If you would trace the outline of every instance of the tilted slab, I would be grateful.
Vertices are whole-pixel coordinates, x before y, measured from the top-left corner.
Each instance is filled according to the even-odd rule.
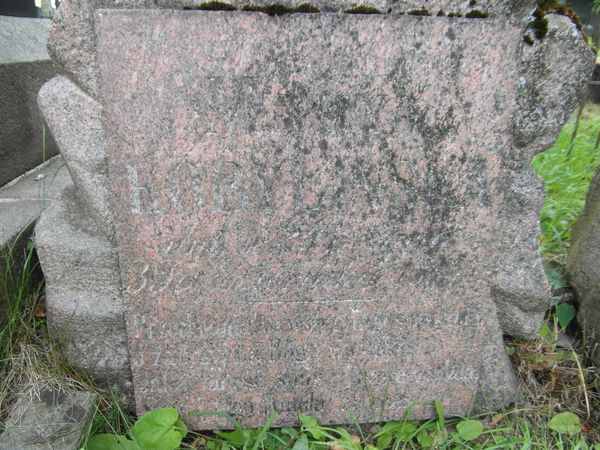
[[[241,417],[246,426],[262,425],[271,411],[279,412],[278,424],[296,422],[298,412],[313,414],[329,423],[400,418],[410,402],[421,399],[414,416],[429,416],[431,400],[440,399],[451,414],[466,414],[475,400],[499,407],[513,399],[514,379],[504,352],[490,284],[502,270],[497,265],[511,250],[505,229],[515,232],[507,206],[529,196],[541,200],[542,186],[529,167],[530,149],[513,147],[523,31],[505,21],[330,14],[270,16],[254,13],[101,10],[96,13],[98,56],[113,202],[138,412],[171,404],[185,412],[198,409],[224,410]],[[518,211],[531,256],[523,252],[528,271],[543,279],[535,242],[538,210]],[[201,418],[196,427],[225,425],[215,418]]]

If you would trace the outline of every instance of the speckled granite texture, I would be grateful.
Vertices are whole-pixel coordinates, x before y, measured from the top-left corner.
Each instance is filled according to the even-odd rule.
[[[490,283],[497,276],[496,257],[509,251],[500,244],[511,218],[500,213],[508,197],[522,195],[540,204],[542,187],[526,164],[531,156],[512,147],[510,137],[517,103],[522,38],[520,30],[506,21],[330,14],[274,16],[252,13],[100,10],[96,16],[101,101],[104,105],[109,160],[137,406],[139,411],[171,403],[182,410],[217,409],[237,414],[248,426],[260,426],[272,410],[279,412],[279,423],[293,423],[301,410],[331,423],[378,421],[382,404],[384,419],[399,418],[412,400],[442,400],[450,414],[466,414],[477,395],[493,390],[481,377],[483,347],[501,340]],[[497,408],[511,400],[515,384],[505,354],[494,353],[495,366],[505,375],[495,386]],[[525,268],[540,280],[541,298],[546,288],[539,259],[534,267]],[[530,209],[524,226],[537,231],[537,210]],[[221,423],[211,418],[198,420],[197,427],[211,427]],[[432,414],[428,406],[418,405],[416,416]],[[537,256],[537,243],[532,239],[527,248]],[[538,302],[530,308],[541,312],[546,307]]]
[[[415,417],[432,416],[431,400],[440,399],[450,414],[501,407],[515,398],[515,378],[503,348],[502,332],[527,338],[535,335],[550,297],[538,254],[539,216],[544,186],[530,168],[531,157],[553,140],[582,93],[594,59],[572,22],[562,17],[548,16],[548,36],[530,46],[523,42],[533,2],[479,1],[476,6],[490,15],[485,19],[399,15],[421,3],[372,3],[390,15],[354,15],[335,13],[354,5],[337,2],[315,2],[326,13],[271,16],[262,13],[185,11],[181,8],[200,2],[127,0],[63,0],[51,32],[50,51],[61,77],[40,92],[40,104],[53,105],[56,99],[75,108],[45,108],[55,116],[49,126],[60,129],[80,115],[94,125],[103,113],[104,131],[63,133],[69,169],[74,174],[88,214],[109,239],[116,231],[117,250],[123,286],[116,279],[103,288],[123,293],[134,387],[138,411],[172,404],[184,412],[196,409],[222,409],[239,417],[246,426],[262,426],[271,411],[279,412],[278,425],[295,423],[299,412],[314,414],[326,423],[363,422],[400,418],[409,402],[418,400]],[[429,1],[429,9],[466,13],[469,2]],[[201,418],[191,425],[202,429],[227,425],[219,418]],[[47,292],[47,303],[59,314],[65,303]],[[123,325],[119,314],[105,324],[116,331]],[[94,183],[107,186],[109,194],[93,192]],[[58,274],[60,263],[43,268]],[[94,356],[90,351],[89,366],[93,374]]]

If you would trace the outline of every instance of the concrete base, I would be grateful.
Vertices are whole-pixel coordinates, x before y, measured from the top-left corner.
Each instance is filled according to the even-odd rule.
[[[38,392],[31,390],[21,393],[7,420],[5,431],[0,437],[0,450],[77,450],[86,424],[91,418],[94,407],[94,399],[93,395],[79,391],[65,390],[49,387],[44,387]]]

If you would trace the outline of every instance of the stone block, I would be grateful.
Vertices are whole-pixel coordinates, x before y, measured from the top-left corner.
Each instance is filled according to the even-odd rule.
[[[120,396],[126,405],[131,403],[131,379],[116,249],[98,229],[96,225],[86,214],[81,202],[77,197],[73,185],[64,190],[60,200],[52,203],[41,216],[36,226],[36,244],[38,256],[45,276],[47,317],[49,329],[58,340],[70,365],[87,374],[104,386],[110,385]]]
[[[54,70],[46,50],[46,45],[50,24],[50,20],[0,16],[0,97],[2,101],[0,105],[0,187],[58,153],[52,136],[47,132],[46,136],[45,149],[43,143],[43,121],[38,108],[36,99],[40,86],[54,76]]]
[[[294,423],[301,410],[331,423],[380,420],[367,405],[387,401],[383,419],[399,418],[413,399],[428,402],[415,408],[416,417],[431,416],[430,402],[439,398],[452,414],[466,414],[477,402],[498,408],[514,399],[514,377],[503,349],[495,299],[509,296],[492,290],[510,262],[514,280],[504,286],[522,315],[506,325],[516,333],[533,334],[548,303],[548,291],[537,248],[539,204],[543,190],[529,166],[533,148],[513,145],[512,140],[521,72],[522,30],[504,20],[457,20],[392,16],[310,15],[294,14],[279,18],[254,13],[106,10],[96,14],[97,47],[110,174],[138,412],[170,403],[183,410],[214,409],[235,413],[249,426],[259,426],[273,409],[280,413],[278,424]],[[194,426],[209,427],[221,424],[217,419],[201,419]],[[285,45],[271,36],[285,36]],[[501,313],[515,315],[508,306]]]
[[[5,430],[0,436],[0,450],[77,450],[87,424],[94,412],[94,398],[93,394],[77,391],[72,389],[49,386],[44,386],[37,391],[33,387],[19,395],[15,404],[5,425]]]
[[[478,1],[487,18],[414,17],[411,9],[466,14],[467,3],[452,0],[373,2],[385,15],[343,15],[351,3],[318,0],[315,5],[332,14],[289,14],[274,17],[252,12],[175,11],[201,2],[181,0],[64,0],[57,14],[48,46],[59,71],[71,80],[58,76],[40,93],[40,102],[65,155],[85,209],[71,192],[40,226],[40,258],[48,280],[49,319],[75,364],[109,381],[130,380],[122,296],[127,304],[128,339],[138,412],[168,404],[183,411],[219,408],[240,417],[246,426],[261,426],[273,409],[279,413],[278,425],[295,423],[299,412],[311,413],[327,423],[401,418],[410,401],[420,400],[414,417],[432,416],[431,400],[441,400],[451,415],[505,406],[515,398],[515,379],[502,345],[502,333],[525,337],[535,336],[550,296],[538,252],[539,215],[544,187],[529,165],[532,156],[550,144],[585,89],[594,58],[573,24],[564,17],[548,16],[549,35],[530,46],[524,43],[533,2]],[[114,349],[97,342],[99,328],[108,330]],[[225,424],[205,417],[192,424],[205,429]],[[85,122],[83,134],[70,124]],[[114,222],[116,249],[105,236],[111,238]],[[105,358],[117,349],[115,361]]]

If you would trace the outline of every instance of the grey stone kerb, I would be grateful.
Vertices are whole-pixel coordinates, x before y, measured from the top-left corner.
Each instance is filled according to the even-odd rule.
[[[47,300],[50,324],[57,336],[62,336],[72,363],[105,382],[116,385],[131,402],[131,387],[121,283],[119,273],[106,146],[99,95],[99,74],[96,50],[95,11],[100,8],[161,9],[177,9],[198,5],[198,1],[178,0],[63,0],[54,19],[49,42],[49,52],[60,76],[47,83],[39,93],[39,104],[74,181],[75,191],[65,193],[62,204],[52,204],[37,227],[38,251],[47,282]],[[535,336],[549,300],[549,290],[538,252],[538,213],[543,201],[543,184],[528,166],[533,155],[546,149],[555,139],[561,127],[580,100],[593,67],[593,55],[573,23],[564,16],[548,15],[548,36],[529,45],[522,40],[519,65],[520,75],[514,82],[517,87],[517,109],[514,115],[505,119],[511,123],[512,133],[504,137],[511,142],[512,154],[502,156],[502,171],[523,176],[501,180],[504,197],[498,216],[506,226],[498,233],[496,259],[489,263],[493,275],[488,283],[503,334],[530,338]],[[478,0],[477,9],[486,13],[490,22],[506,21],[525,36],[534,2],[517,2],[510,0]],[[507,366],[488,358],[484,363],[480,405],[484,405],[484,396],[494,406],[511,401],[515,386],[509,386],[512,374],[503,372]],[[469,1],[447,0],[409,0],[398,2],[375,0],[369,4],[388,14],[398,14],[425,7],[434,15],[439,11],[466,15],[471,9]],[[320,0],[312,3],[325,12],[340,13],[356,4],[341,0]],[[469,27],[469,21],[463,18],[427,17],[422,20],[460,20],[460,27]],[[499,359],[503,358],[501,345],[489,344],[487,349]],[[241,7],[252,2],[236,0],[234,6]],[[494,399],[490,385],[496,385],[498,398]],[[288,0],[284,4],[294,6],[304,2]]]

